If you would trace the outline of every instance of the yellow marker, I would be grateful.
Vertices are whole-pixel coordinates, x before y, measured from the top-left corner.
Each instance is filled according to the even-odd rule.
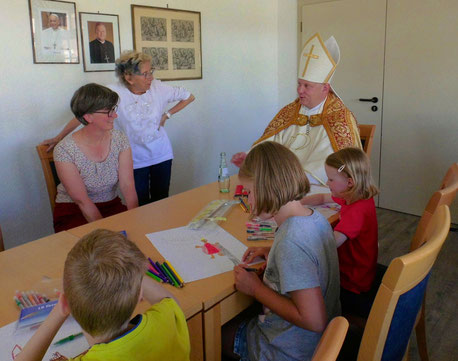
[[[174,273],[177,277],[180,283],[184,285],[184,282],[180,275],[178,273],[170,263],[166,259],[165,261],[166,263],[169,267]]]

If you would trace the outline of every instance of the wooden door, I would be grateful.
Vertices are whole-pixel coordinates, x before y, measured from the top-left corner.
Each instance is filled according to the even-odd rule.
[[[429,198],[440,185],[441,181],[451,164],[458,161],[458,108],[457,104],[458,84],[457,80],[458,68],[458,19],[458,1],[452,0],[432,1],[402,0],[404,1],[388,1],[387,18],[382,152],[381,173],[381,189],[380,206],[386,208],[419,215],[423,212]],[[451,209],[452,221],[458,223],[458,201]]]

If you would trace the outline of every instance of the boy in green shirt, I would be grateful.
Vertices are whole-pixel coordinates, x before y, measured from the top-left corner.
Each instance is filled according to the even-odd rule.
[[[171,294],[167,290],[144,275],[147,268],[147,260],[135,244],[119,233],[98,229],[80,239],[68,254],[64,269],[64,291],[61,295],[58,302],[49,315],[15,360],[41,360],[57,332],[70,313],[82,327],[83,333],[91,347],[87,352],[78,356],[74,360],[88,361],[103,360],[134,360],[138,361],[155,360],[189,360],[190,348],[188,329],[184,315]],[[143,297],[153,306],[143,314],[130,319],[135,307]]]

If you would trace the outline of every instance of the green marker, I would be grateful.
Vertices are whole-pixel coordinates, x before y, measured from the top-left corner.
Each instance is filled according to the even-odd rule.
[[[179,284],[178,283],[175,279],[170,273],[166,266],[164,264],[160,266],[162,267],[162,269],[166,274],[168,278],[172,281],[173,286],[177,287],[178,288],[179,288]]]
[[[161,282],[159,283],[164,282],[161,279],[151,272],[150,271],[146,271],[146,274],[158,282]]]
[[[60,345],[73,340],[81,336],[83,336],[83,334],[81,331],[80,333],[72,335],[71,335],[60,340],[54,343],[53,345]]]

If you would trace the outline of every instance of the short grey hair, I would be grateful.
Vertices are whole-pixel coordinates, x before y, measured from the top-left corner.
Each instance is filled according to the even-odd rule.
[[[122,82],[126,87],[128,84],[125,78],[125,75],[136,74],[140,73],[140,68],[143,63],[147,62],[151,63],[152,59],[150,55],[141,52],[135,51],[127,51],[122,53],[120,57],[116,60],[115,64],[116,68],[115,69],[116,75]]]

